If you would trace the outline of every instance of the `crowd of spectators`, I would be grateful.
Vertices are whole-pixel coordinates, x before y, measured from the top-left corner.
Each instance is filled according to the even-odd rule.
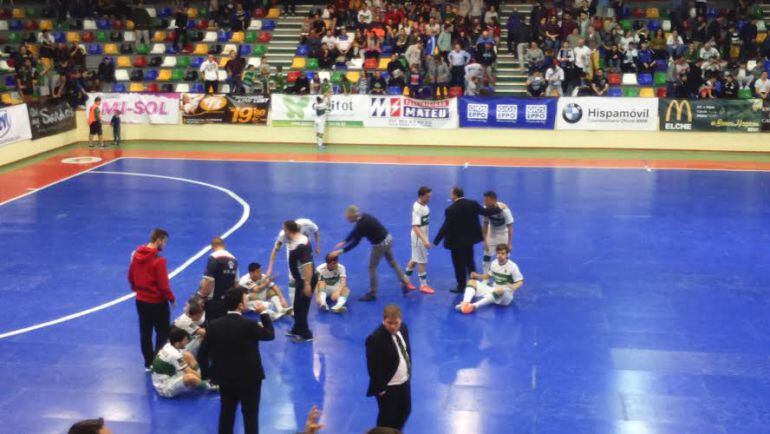
[[[682,98],[737,98],[741,89],[763,99],[767,99],[766,75],[770,57],[770,44],[759,7],[754,0],[738,0],[725,10],[718,10],[716,2],[678,0],[657,4],[665,9],[670,28],[660,28],[664,19],[637,15],[621,0],[606,2],[580,0],[576,2],[556,2],[557,6],[539,0],[532,10],[528,26],[520,12],[514,12],[507,23],[508,35],[507,45],[529,75],[526,83],[528,93],[533,96],[552,95],[605,95],[609,89],[608,74],[658,74],[661,80],[654,84],[665,88],[668,96]],[[599,8],[599,4],[608,4],[609,8]]]

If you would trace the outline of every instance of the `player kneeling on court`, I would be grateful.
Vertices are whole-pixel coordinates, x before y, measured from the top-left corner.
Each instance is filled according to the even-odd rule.
[[[187,332],[174,326],[169,334],[169,340],[156,356],[153,362],[151,370],[152,374],[152,384],[160,396],[167,398],[171,398],[197,389],[202,390],[218,390],[216,386],[211,385],[207,380],[202,380],[200,370],[195,357],[189,352],[183,349],[190,343]]]
[[[349,296],[350,290],[346,284],[346,271],[344,266],[340,264],[338,257],[327,255],[325,263],[318,266],[316,270],[319,276],[319,279],[316,288],[316,301],[319,307],[322,311],[326,311],[330,310],[335,313],[341,313],[346,311],[345,304]],[[333,307],[329,309],[326,299],[330,299],[335,303]]]
[[[205,313],[202,298],[193,295],[188,301],[186,305],[185,310],[181,315],[174,320],[173,326],[184,330],[188,335],[189,342],[185,349],[195,357],[197,357],[198,350],[205,336],[205,329],[203,326],[205,323]]]
[[[491,263],[489,275],[480,275],[476,273],[471,273],[471,280],[467,284],[462,302],[456,306],[457,310],[465,314],[470,314],[479,308],[493,303],[502,306],[508,306],[513,300],[514,293],[523,285],[523,277],[518,267],[508,256],[510,251],[507,244],[499,244],[496,248],[496,260]],[[492,281],[491,286],[485,282],[491,277]],[[474,297],[481,298],[472,304]]]
[[[247,290],[247,308],[251,310],[255,310],[257,305],[263,306],[265,313],[268,313],[273,321],[277,320],[283,316],[292,313],[293,307],[289,306],[280,289],[273,281],[272,277],[262,274],[261,265],[257,263],[251,263],[248,267],[248,273],[240,278],[239,285]]]

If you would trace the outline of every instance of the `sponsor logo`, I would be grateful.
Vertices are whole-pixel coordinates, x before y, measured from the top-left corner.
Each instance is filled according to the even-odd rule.
[[[564,108],[562,112],[562,118],[567,122],[573,124],[578,122],[582,119],[583,115],[583,110],[581,106],[576,103],[568,103]]]
[[[202,98],[199,104],[200,108],[205,111],[215,111],[223,109],[227,104],[226,98],[218,96],[209,96]]]
[[[666,110],[664,128],[666,130],[692,130],[693,127],[692,122],[693,117],[692,114],[692,108],[688,100],[671,100]],[[672,112],[674,116],[672,120]]]
[[[429,101],[415,100],[410,98],[388,97],[372,97],[370,100],[370,117],[408,118],[413,119],[449,119],[449,102],[445,100],[433,101]]]
[[[0,113],[0,138],[6,136],[10,132],[11,128],[11,117],[9,116],[7,111],[3,110]]]
[[[308,106],[309,102],[309,97],[305,96],[301,97],[290,97],[284,96],[282,99],[286,112],[287,117],[290,119],[296,118],[297,119],[304,119],[304,108]]]
[[[486,104],[467,104],[467,118],[477,120],[487,120],[488,116],[489,106]]]
[[[525,120],[528,122],[546,122],[548,118],[548,107],[542,104],[532,105],[529,104],[525,106]]]
[[[499,121],[509,121],[516,122],[518,119],[518,106],[515,104],[499,104],[496,108],[496,119]]]

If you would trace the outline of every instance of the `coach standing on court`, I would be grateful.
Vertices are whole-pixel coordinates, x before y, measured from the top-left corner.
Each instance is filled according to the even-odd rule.
[[[167,341],[170,328],[170,315],[169,302],[174,303],[176,299],[170,288],[166,262],[165,258],[158,254],[163,250],[169,235],[164,229],[153,229],[150,235],[149,243],[136,248],[131,257],[128,273],[128,280],[132,290],[136,296],[135,302],[139,320],[141,350],[143,355],[145,369],[149,370],[155,355]],[[156,341],[154,347],[152,340],[153,328],[156,335]]]
[[[484,239],[478,215],[489,216],[502,212],[499,207],[484,208],[478,202],[465,198],[463,189],[456,186],[450,190],[450,196],[453,203],[445,209],[445,219],[433,242],[434,246],[439,244],[443,238],[444,247],[450,251],[457,284],[456,288],[449,291],[459,293],[464,292],[466,285],[466,280],[470,273],[476,271],[473,246]]]
[[[367,366],[370,379],[367,396],[376,396],[379,411],[377,421],[377,427],[387,427],[401,430],[405,424],[411,410],[411,395],[410,390],[411,370],[411,349],[408,330],[402,319],[400,308],[391,303],[384,308],[382,318],[382,324],[371,333],[365,341]]]
[[[345,209],[345,219],[356,225],[344,240],[335,246],[336,250],[330,253],[331,257],[336,257],[355,248],[363,237],[368,239],[372,245],[369,266],[370,287],[369,292],[360,297],[358,301],[371,301],[375,300],[378,286],[377,267],[383,255],[402,284],[403,289],[405,293],[416,289],[409,281],[394,258],[391,247],[393,238],[382,224],[372,215],[360,212],[357,206],[351,205]]]
[[[238,263],[235,257],[225,249],[225,244],[222,238],[216,237],[211,240],[211,248],[212,252],[209,256],[202,280],[201,280],[198,291],[198,296],[205,300],[205,310],[207,321],[210,322],[225,315],[226,311],[224,307],[222,298],[229,289],[235,287],[238,279]]]

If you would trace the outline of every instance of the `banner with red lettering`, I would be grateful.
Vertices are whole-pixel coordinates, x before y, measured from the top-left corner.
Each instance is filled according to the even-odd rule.
[[[177,124],[179,120],[179,93],[90,93],[87,105],[89,109],[97,96],[101,98],[100,110],[102,122],[109,123],[115,113],[119,110],[122,123],[133,124]]]

